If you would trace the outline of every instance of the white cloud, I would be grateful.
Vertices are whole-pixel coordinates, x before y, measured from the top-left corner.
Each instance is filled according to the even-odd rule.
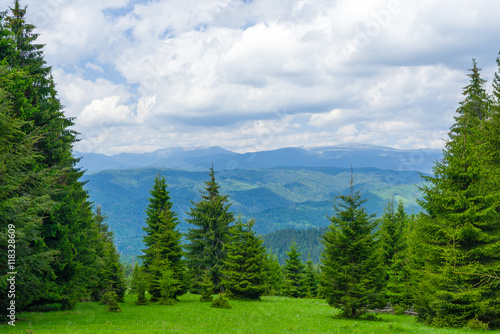
[[[467,84],[466,71],[473,57],[477,57],[481,67],[494,72],[498,36],[500,3],[465,0],[458,5],[450,0],[409,2],[400,0],[317,0],[255,0],[248,2],[233,0],[142,1],[114,0],[63,1],[55,0],[44,1],[24,0],[28,5],[28,17],[38,26],[47,61],[52,66],[59,93],[67,115],[77,117],[75,128],[82,133],[80,145],[102,152],[149,150],[167,146],[212,144],[239,150],[296,145],[327,145],[349,141],[373,143],[404,148],[442,145],[463,87]],[[0,0],[0,4],[4,9],[11,5],[11,0]],[[276,118],[283,122],[277,128]]]

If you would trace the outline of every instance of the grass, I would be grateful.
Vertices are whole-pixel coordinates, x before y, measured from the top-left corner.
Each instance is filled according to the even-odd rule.
[[[19,314],[15,326],[0,325],[0,333],[37,333],[93,333],[229,333],[366,333],[470,333],[475,331],[462,329],[441,329],[429,327],[416,322],[414,318],[406,316],[382,315],[380,321],[345,320],[333,318],[334,310],[322,300],[295,299],[280,297],[263,297],[262,301],[250,302],[230,300],[232,309],[212,309],[209,303],[200,303],[198,295],[187,294],[179,298],[180,302],[173,306],[163,306],[152,304],[144,306],[135,306],[136,295],[127,295],[125,303],[120,303],[123,313],[110,313],[105,311],[105,307],[97,303],[79,303],[74,311],[32,312]],[[487,333],[500,333],[500,331],[490,331]]]

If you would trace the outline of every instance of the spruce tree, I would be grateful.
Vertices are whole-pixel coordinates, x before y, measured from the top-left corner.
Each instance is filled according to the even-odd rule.
[[[192,202],[192,206],[188,214],[190,218],[185,220],[195,228],[189,228],[186,237],[189,243],[186,246],[188,267],[191,271],[192,276],[195,284],[199,283],[204,272],[209,269],[214,287],[214,293],[220,292],[223,288],[221,284],[224,262],[227,258],[227,247],[230,241],[229,230],[229,225],[234,221],[234,217],[233,213],[229,211],[230,205],[227,195],[221,195],[219,190],[220,186],[215,180],[215,173],[212,165],[209,174],[210,180],[205,183],[205,191],[201,193],[201,200],[198,202]]]
[[[308,298],[316,298],[316,297],[318,293],[318,282],[313,263],[309,256],[307,263],[306,261],[304,282],[306,293],[305,297]]]
[[[96,248],[98,257],[92,265],[96,266],[95,274],[95,278],[97,282],[97,286],[91,288],[92,290],[94,300],[100,300],[102,294],[111,291],[115,292],[117,297],[117,302],[124,302],[124,298],[127,287],[126,285],[123,266],[120,260],[120,256],[115,247],[113,237],[113,232],[109,230],[109,226],[105,221],[108,217],[102,213],[100,205],[96,207],[94,218],[99,236],[96,239],[95,249]]]
[[[17,272],[16,287],[16,310],[21,310],[43,297],[50,284],[45,278],[53,275],[52,265],[56,258],[57,252],[45,246],[41,233],[43,226],[43,219],[58,204],[50,198],[57,190],[56,181],[63,173],[46,168],[34,168],[41,156],[36,144],[43,138],[43,133],[39,130],[26,133],[24,129],[28,127],[27,122],[14,111],[13,107],[16,97],[7,91],[11,87],[25,87],[28,83],[25,71],[0,66],[0,226],[0,257],[5,260],[0,261],[0,306],[4,309],[8,307],[6,272]],[[15,249],[9,244],[9,236],[15,232]],[[9,265],[8,260],[12,255],[14,250],[16,255],[15,264]],[[25,99],[23,107],[28,110],[33,107]]]
[[[146,222],[144,241],[146,247],[143,251],[144,255],[138,257],[143,259],[144,272],[149,276],[150,284],[148,290],[152,297],[152,301],[158,301],[161,297],[161,289],[159,283],[163,276],[165,270],[171,270],[173,273],[173,280],[175,284],[174,298],[185,293],[188,285],[181,243],[181,233],[176,229],[179,221],[176,215],[172,210],[172,205],[167,187],[166,181],[163,176],[158,175],[155,178],[152,190],[150,192],[149,204],[146,211],[147,215]]]
[[[226,288],[233,299],[247,299],[251,300],[258,299],[263,295],[267,288],[266,282],[265,263],[265,250],[262,243],[262,240],[257,237],[252,229],[255,223],[253,220],[243,223],[240,218],[230,229],[231,241],[227,246],[227,250],[228,254],[223,271],[222,285]]]
[[[433,325],[461,327],[477,316],[478,320],[489,324],[492,328],[500,325],[500,310],[498,306],[499,290],[486,281],[487,275],[500,269],[500,223],[499,214],[500,194],[498,169],[492,167],[492,153],[485,124],[491,119],[490,110],[491,103],[484,89],[485,80],[481,78],[477,63],[473,59],[473,66],[469,73],[470,83],[464,89],[465,100],[460,104],[443,153],[443,161],[435,163],[433,176],[423,178],[430,184],[422,188],[423,198],[421,205],[426,212],[421,216],[418,234],[422,247],[421,251],[426,260],[422,268],[421,279],[415,297],[418,303],[420,316]]]
[[[94,243],[97,236],[91,205],[82,184],[79,180],[84,173],[74,168],[77,160],[72,157],[72,146],[76,139],[76,133],[69,129],[73,124],[72,120],[64,116],[51,73],[51,68],[47,67],[43,58],[43,45],[36,43],[37,35],[33,33],[34,26],[25,21],[26,8],[22,8],[17,0],[0,28],[1,45],[6,47],[1,50],[1,62],[10,68],[22,71],[25,75],[24,89],[17,85],[9,86],[6,90],[13,98],[13,113],[21,120],[26,121],[21,130],[28,135],[36,133],[43,134],[34,146],[39,154],[30,166],[35,170],[50,169],[54,174],[61,173],[54,183],[55,192],[47,192],[51,201],[56,203],[52,210],[45,212],[40,233],[41,242],[40,247],[58,254],[51,263],[51,274],[43,277],[45,288],[41,289],[41,294],[31,299],[31,304],[38,304],[48,302],[60,302],[63,308],[72,308],[90,288],[88,278],[94,275],[95,266],[91,266],[97,259],[96,250],[87,245]],[[27,104],[32,107],[24,108]]]
[[[282,269],[279,263],[277,255],[273,254],[271,249],[266,252],[265,261],[266,282],[267,290],[266,295],[273,296],[277,295],[278,296],[282,295],[283,282],[284,278]]]
[[[323,241],[325,248],[322,254],[322,274],[321,279],[322,293],[330,306],[340,309],[340,317],[357,318],[364,314],[365,310],[379,306],[380,300],[380,293],[383,286],[384,271],[372,232],[375,227],[375,222],[371,221],[374,215],[369,215],[362,206],[365,201],[361,199],[359,191],[354,192],[354,177],[351,170],[350,187],[350,193],[346,195],[339,195],[334,205],[335,214],[331,217],[331,224],[323,237]]]
[[[292,242],[290,249],[287,253],[287,258],[283,267],[283,270],[285,274],[285,278],[288,282],[286,295],[290,297],[301,298],[305,296],[306,292],[305,281],[304,283],[305,275],[305,268],[303,262],[302,264],[301,255],[297,250],[297,246],[295,242]]]
[[[408,231],[408,225],[409,219],[404,208],[404,203],[400,200],[395,208],[395,199],[391,198],[386,205],[384,213],[380,220],[379,241],[379,245],[386,273],[386,281],[385,294],[390,303],[394,306],[398,305],[402,308],[411,306],[412,302],[409,284],[410,275],[407,267]]]

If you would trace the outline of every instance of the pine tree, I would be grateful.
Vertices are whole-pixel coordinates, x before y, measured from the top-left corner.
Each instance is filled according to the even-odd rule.
[[[146,305],[149,303],[146,297],[147,280],[146,275],[144,272],[144,270],[143,266],[136,265],[134,268],[134,280],[133,280],[135,288],[137,295],[137,300],[135,303],[138,305]]]
[[[323,237],[325,247],[322,257],[322,275],[321,279],[322,291],[329,305],[341,310],[340,317],[356,318],[362,315],[366,309],[377,307],[380,301],[380,294],[383,284],[384,271],[372,232],[376,224],[370,220],[373,216],[368,215],[362,206],[365,201],[361,199],[359,191],[354,192],[354,177],[351,170],[350,187],[350,194],[337,196],[334,206],[335,213],[331,218],[331,224]]]
[[[213,298],[212,296],[214,288],[214,285],[213,285],[211,272],[207,269],[202,276],[202,281],[200,285],[200,291],[201,293],[200,302],[212,302]]]
[[[304,297],[306,293],[304,278],[305,273],[305,269],[301,259],[301,254],[297,250],[297,246],[295,242],[293,242],[290,247],[290,249],[287,253],[288,258],[287,258],[283,267],[283,270],[285,274],[285,278],[288,282],[286,296],[297,298],[300,297]]]
[[[189,224],[196,226],[193,228],[189,228],[186,238],[190,242],[186,245],[188,266],[191,271],[195,284],[200,281],[204,271],[209,270],[212,276],[212,280],[214,287],[214,293],[220,292],[222,289],[221,281],[224,262],[227,258],[227,247],[230,241],[229,230],[229,226],[234,220],[234,215],[229,210],[228,196],[222,195],[219,193],[220,186],[215,180],[215,173],[212,165],[209,174],[210,180],[206,182],[205,190],[201,195],[202,199],[198,203],[192,202],[192,207],[188,214],[190,218],[186,220]]]
[[[477,63],[473,59],[473,67],[468,75],[471,83],[463,89],[465,98],[457,110],[457,116],[449,134],[449,139],[443,152],[443,161],[435,163],[433,176],[423,178],[430,184],[422,189],[424,197],[421,205],[426,212],[421,216],[418,233],[422,247],[421,252],[426,260],[422,268],[421,279],[415,297],[419,307],[419,315],[430,323],[439,326],[450,326],[461,327],[477,316],[478,320],[489,324],[493,327],[500,326],[500,310],[498,306],[499,295],[496,288],[484,280],[490,270],[500,270],[500,221],[498,213],[500,198],[498,170],[492,168],[491,156],[485,124],[490,118],[490,103],[484,88],[485,81],[481,77]]]
[[[412,304],[411,294],[409,288],[409,273],[407,267],[407,253],[408,245],[407,232],[409,219],[404,208],[404,204],[400,199],[396,209],[394,198],[391,198],[388,202],[380,222],[380,229],[378,233],[380,239],[379,243],[386,272],[386,285],[385,294],[390,302],[393,306],[397,305],[401,308],[408,307]]]
[[[284,278],[282,269],[279,263],[277,255],[273,255],[272,250],[266,251],[265,261],[265,265],[264,263],[266,273],[265,277],[267,278],[266,285],[268,288],[266,295],[273,296],[277,295],[278,296],[282,295],[283,282]]]
[[[0,262],[0,306],[5,310],[8,302],[6,290],[7,284],[7,272],[17,272],[16,287],[16,309],[21,310],[40,299],[44,295],[50,284],[44,278],[53,274],[52,265],[56,258],[57,252],[46,247],[41,236],[43,219],[58,204],[50,198],[57,190],[55,184],[61,173],[47,168],[33,168],[40,157],[36,144],[44,137],[41,131],[32,131],[28,133],[22,130],[27,127],[27,121],[21,118],[13,109],[15,97],[7,91],[11,87],[26,87],[26,72],[16,69],[10,69],[0,66],[0,246],[0,255],[4,260]],[[9,246],[8,239],[15,231],[15,249]],[[8,260],[12,255],[14,250],[16,255],[15,263],[10,266]],[[23,107],[28,109],[33,107],[25,99]]]
[[[187,279],[181,243],[181,233],[176,229],[179,222],[176,215],[172,210],[172,205],[167,187],[166,181],[163,176],[158,175],[155,179],[152,190],[150,192],[151,195],[147,209],[146,227],[143,228],[146,233],[144,237],[144,243],[146,247],[143,251],[144,255],[140,256],[143,260],[144,271],[149,275],[149,279],[150,285],[148,290],[152,297],[152,301],[158,301],[161,297],[161,289],[159,283],[163,276],[164,270],[172,270],[175,287],[174,298],[187,292]]]
[[[307,263],[306,261],[305,273],[304,282],[306,293],[305,297],[308,298],[314,298],[317,296],[318,292],[318,282],[314,268],[313,262],[312,261],[309,256]]]
[[[113,232],[109,231],[109,226],[105,221],[108,217],[102,213],[100,205],[96,207],[94,218],[99,236],[95,239],[96,241],[95,247],[98,257],[93,264],[96,268],[95,273],[96,286],[91,287],[94,300],[100,300],[102,295],[107,292],[112,291],[116,293],[118,302],[124,302],[124,298],[126,290],[126,283],[122,264],[120,258],[113,241]]]
[[[25,75],[24,83],[7,87],[7,91],[13,98],[12,102],[14,116],[25,122],[21,130],[27,135],[36,134],[42,135],[35,145],[36,150],[40,153],[30,166],[34,170],[50,169],[55,175],[60,173],[53,185],[56,191],[47,193],[56,205],[44,215],[40,233],[41,242],[40,247],[58,254],[51,263],[51,274],[43,276],[44,286],[40,295],[30,299],[32,305],[48,302],[60,302],[63,308],[72,308],[90,287],[87,278],[94,275],[95,266],[92,266],[97,257],[96,251],[87,245],[93,244],[96,236],[92,208],[82,184],[79,180],[83,173],[74,168],[77,160],[72,157],[72,146],[76,139],[76,133],[69,129],[73,124],[72,120],[65,117],[56,91],[50,68],[46,66],[43,56],[43,45],[35,43],[38,36],[33,33],[34,26],[27,23],[25,19],[26,9],[21,7],[16,0],[9,16],[5,16],[5,24],[0,27],[1,44],[6,47],[1,50],[2,62],[12,69],[22,71]]]
[[[230,229],[231,241],[227,246],[228,255],[223,272],[222,284],[234,299],[259,299],[267,289],[265,273],[265,250],[262,243],[262,240],[256,237],[255,233],[252,229],[255,223],[253,220],[243,223],[240,218]]]

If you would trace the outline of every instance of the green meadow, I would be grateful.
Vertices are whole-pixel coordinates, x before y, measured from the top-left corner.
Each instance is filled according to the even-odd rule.
[[[261,301],[243,301],[229,300],[233,309],[221,309],[211,308],[209,303],[200,303],[198,295],[187,294],[180,297],[180,302],[172,306],[164,306],[153,304],[142,306],[135,305],[136,295],[127,295],[124,303],[120,303],[122,313],[106,312],[105,307],[95,302],[79,303],[73,311],[27,312],[18,315],[15,327],[4,325],[0,325],[0,333],[124,333],[298,333],[444,333],[468,333],[481,331],[468,329],[444,329],[430,327],[416,321],[413,316],[379,315],[380,320],[374,321],[338,319],[334,317],[335,311],[322,300],[312,299],[296,299],[284,297],[263,297]],[[487,333],[500,333],[498,330]]]

